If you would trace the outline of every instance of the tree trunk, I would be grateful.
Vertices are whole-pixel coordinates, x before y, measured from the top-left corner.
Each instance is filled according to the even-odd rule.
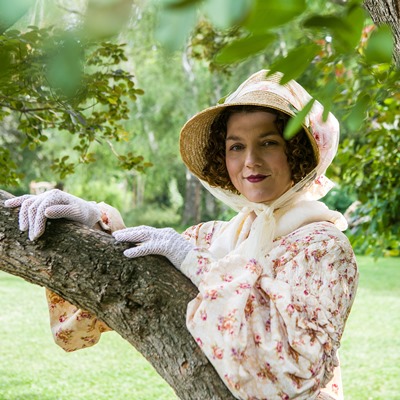
[[[394,37],[394,41],[395,45],[394,50],[394,57],[397,67],[400,67],[400,0],[364,0],[364,6],[369,13],[374,23],[378,25],[383,24],[387,24],[391,26]]]
[[[185,226],[193,225],[199,223],[201,218],[201,202],[202,186],[198,179],[193,176],[187,169],[186,172],[186,176],[185,197],[183,213],[182,220],[182,224]]]
[[[220,210],[219,204],[217,200],[209,191],[205,190],[204,192],[203,201],[204,207],[202,207],[202,212],[201,219],[205,221],[214,220],[218,219],[218,217]]]
[[[21,233],[18,228],[18,209],[9,209],[4,207],[4,200],[13,196],[0,190],[0,269],[11,274],[21,277],[30,282],[50,289],[75,305],[92,312],[134,346],[154,367],[157,371],[173,388],[180,399],[206,399],[225,400],[233,398],[186,328],[185,319],[187,303],[197,295],[197,289],[187,278],[173,267],[164,257],[152,256],[135,259],[129,259],[123,256],[122,251],[126,246],[115,242],[112,236],[63,220],[50,221],[44,235],[35,242],[28,241],[26,233]]]

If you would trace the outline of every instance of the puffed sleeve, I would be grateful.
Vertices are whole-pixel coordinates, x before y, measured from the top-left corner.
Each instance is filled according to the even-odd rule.
[[[49,312],[51,329],[55,343],[68,352],[70,352],[92,346],[98,342],[102,333],[111,330],[108,326],[92,314],[76,307],[61,297],[50,290],[46,289],[46,296]],[[125,227],[124,223],[120,214],[116,209],[105,203],[99,203],[98,205],[102,213],[102,220],[99,228],[111,233]]]
[[[55,343],[68,352],[70,352],[92,346],[98,342],[102,333],[111,330],[107,325],[100,321],[92,314],[76,307],[58,295],[46,289],[46,296],[49,308],[50,322],[51,329]]]
[[[234,396],[240,399],[315,399],[321,395],[320,391],[331,379],[338,362],[336,355],[346,320],[353,302],[357,283],[357,270],[354,255],[347,238],[330,223],[314,223],[301,228],[289,235],[274,241],[275,246],[263,260],[257,260],[232,252],[220,259],[214,259],[206,249],[199,248],[189,253],[184,262],[183,271],[198,285],[199,294],[188,306],[187,327]]]

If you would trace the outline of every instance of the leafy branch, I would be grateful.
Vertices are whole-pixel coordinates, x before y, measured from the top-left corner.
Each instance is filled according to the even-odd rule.
[[[86,42],[74,34],[62,32],[54,28],[39,29],[31,26],[27,32],[9,31],[0,36],[0,121],[10,116],[16,124],[16,130],[23,133],[25,138],[21,145],[33,150],[49,139],[51,131],[65,131],[77,136],[78,142],[73,148],[79,161],[69,162],[70,156],[55,158],[52,167],[62,178],[74,172],[77,163],[89,163],[95,161],[95,155],[88,152],[92,143],[104,139],[118,141],[124,140],[127,135],[123,125],[130,117],[130,105],[144,92],[135,86],[133,75],[119,66],[127,60],[124,49],[124,45],[107,42],[97,43]],[[5,172],[0,179],[0,184],[15,184],[18,179],[17,166],[10,159],[10,152],[3,151],[2,155]],[[140,156],[129,153],[123,156],[122,168],[143,170],[150,165]],[[7,147],[8,132],[2,140],[3,146]]]

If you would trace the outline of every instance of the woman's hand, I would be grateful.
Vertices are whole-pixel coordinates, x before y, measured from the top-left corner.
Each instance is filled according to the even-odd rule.
[[[30,240],[34,240],[41,236],[45,230],[46,221],[48,218],[53,219],[64,218],[81,223],[89,227],[93,227],[96,223],[101,220],[101,212],[95,203],[86,201],[57,189],[54,189],[43,193],[39,195],[25,195],[6,200],[5,207],[21,207],[19,214],[19,227],[21,231],[25,231],[29,230],[29,236]]]
[[[178,269],[179,269],[188,252],[195,247],[172,228],[165,228],[159,229],[147,226],[138,226],[117,231],[112,234],[118,242],[128,242],[133,243],[138,246],[130,248],[124,251],[124,255],[133,258],[153,254],[163,255],[168,258],[171,263]]]

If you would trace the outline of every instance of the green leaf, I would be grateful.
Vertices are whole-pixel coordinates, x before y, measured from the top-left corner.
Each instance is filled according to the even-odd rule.
[[[331,110],[336,90],[337,90],[337,83],[335,79],[334,78],[329,80],[329,82],[324,85],[323,86],[319,92],[317,97],[324,108],[323,115],[323,120],[326,121],[328,117],[329,111]]]
[[[361,6],[350,3],[345,12],[338,15],[334,14],[321,16],[322,15],[315,15],[308,18],[303,22],[303,27],[311,29],[326,29],[332,37],[332,45],[340,52],[344,52],[351,51],[359,44],[366,15],[365,11]]]
[[[113,105],[117,105],[118,103],[118,99],[114,97],[108,97],[107,99],[109,103]]]
[[[310,111],[316,99],[312,98],[305,106],[305,107],[296,114],[296,116],[291,118],[285,128],[283,136],[284,136],[285,140],[289,140],[297,134],[300,130],[307,115]]]
[[[351,28],[350,32],[343,32],[339,30],[335,32],[337,37],[340,41],[342,45],[350,51],[357,47],[360,42],[362,32],[367,15],[362,5],[351,5],[348,10],[345,16],[345,21]]]
[[[366,113],[370,104],[371,99],[369,95],[362,92],[359,96],[356,103],[352,109],[346,120],[350,130],[357,133],[366,117]]]
[[[175,10],[198,5],[204,1],[202,0],[162,0],[162,3],[164,3],[164,7],[171,10]]]
[[[190,32],[195,25],[197,13],[197,9],[193,6],[175,10],[165,9],[160,12],[155,34],[156,39],[165,47],[165,49],[171,52],[182,48]]]
[[[225,29],[234,26],[248,14],[250,4],[249,0],[207,0],[204,6],[204,10],[208,16],[211,22],[216,28],[221,29]]]
[[[227,98],[232,92],[230,92],[230,93],[224,96],[217,101],[217,104],[221,104],[225,103],[225,101]]]
[[[276,39],[276,35],[267,33],[269,34],[250,36],[236,40],[225,47],[216,55],[215,62],[223,64],[227,64],[236,62],[258,53],[264,49],[271,43]]]
[[[82,58],[83,56],[81,48],[78,42],[73,39],[66,36],[57,43],[51,44],[46,67],[46,76],[51,86],[59,90],[64,94],[68,96],[72,95],[80,88],[83,71],[82,66]]]
[[[280,82],[282,84],[288,83],[291,79],[295,79],[299,77],[309,66],[312,61],[319,50],[319,46],[313,43],[300,46],[290,51],[286,57],[279,59],[271,65],[270,69],[268,74],[271,75],[276,72],[280,72],[284,74],[284,75]]]
[[[367,44],[365,51],[366,60],[369,64],[382,63],[391,63],[393,55],[394,43],[393,37],[391,29],[388,25],[380,25],[376,30],[372,32]]]
[[[2,32],[19,20],[29,9],[31,7],[35,4],[35,0],[15,0],[11,1],[0,1],[0,14],[1,16],[0,29]]]
[[[302,24],[306,28],[326,28],[331,31],[336,31],[340,30],[345,31],[350,31],[351,27],[343,19],[338,17],[334,15],[315,15],[305,19]]]
[[[254,0],[248,17],[244,23],[244,25],[250,32],[257,33],[265,32],[271,29],[284,24],[292,20],[301,14],[306,10],[306,0],[286,0],[282,1],[274,0],[270,1],[262,0]]]

